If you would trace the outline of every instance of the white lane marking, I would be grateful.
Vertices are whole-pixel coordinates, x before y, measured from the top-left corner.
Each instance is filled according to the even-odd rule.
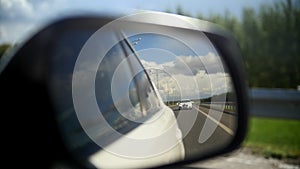
[[[218,121],[212,117],[205,113],[199,109],[195,107],[194,107],[196,110],[204,115],[215,123],[226,132],[230,135],[233,136],[234,134],[234,132],[229,128],[222,123]]]

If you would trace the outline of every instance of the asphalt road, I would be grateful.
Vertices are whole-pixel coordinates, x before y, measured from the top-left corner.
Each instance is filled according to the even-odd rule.
[[[185,148],[186,155],[186,159],[197,156],[201,156],[204,155],[203,152],[212,152],[219,148],[223,148],[230,142],[233,137],[236,118],[234,115],[221,112],[214,112],[217,113],[222,113],[222,117],[221,117],[220,121],[216,120],[213,116],[208,115],[209,111],[207,108],[194,104],[192,110],[176,110],[176,106],[172,108],[177,118],[180,111],[180,116],[186,116],[186,119],[196,117],[195,122],[192,127],[187,133],[183,140]],[[213,133],[205,142],[201,143],[197,140],[199,140],[200,133],[205,123],[206,119],[211,122],[218,126]],[[187,121],[178,121],[179,127],[183,132],[187,125]],[[191,116],[191,114],[195,114],[196,112],[196,116]],[[191,122],[194,119],[190,119]]]
[[[222,116],[219,123],[216,121],[219,124],[215,131],[212,135],[207,141],[202,144],[198,142],[199,135],[201,130],[202,129],[206,119],[211,119],[207,116],[206,116],[209,111],[209,109],[202,107],[198,105],[194,105],[194,108],[191,110],[182,110],[181,114],[191,114],[197,111],[197,117],[195,123],[190,131],[183,140],[184,146],[185,146],[186,156],[187,159],[195,156],[199,156],[203,155],[203,151],[214,151],[218,147],[224,147],[232,137],[232,133],[226,129],[230,129],[234,135],[234,130],[236,122],[236,115],[233,113],[220,112]],[[233,152],[205,160],[206,161],[200,161],[186,166],[178,167],[184,169],[196,169],[200,168],[215,169],[221,168],[226,169],[241,169],[239,168],[248,169],[300,169],[300,166],[284,163],[286,162],[271,158],[267,159],[261,156],[256,155],[252,154],[250,149],[245,148],[241,148]],[[173,106],[173,110],[176,116],[178,116],[179,111]],[[184,128],[186,124],[179,122],[179,127]]]

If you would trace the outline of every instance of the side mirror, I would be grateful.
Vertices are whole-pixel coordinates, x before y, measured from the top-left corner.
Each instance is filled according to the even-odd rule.
[[[46,27],[21,46],[13,55],[2,58],[0,65],[0,93],[4,101],[1,110],[9,120],[13,120],[15,125],[22,129],[27,139],[21,141],[24,145],[12,150],[25,157],[28,151],[34,155],[25,161],[30,166],[38,161],[47,166],[64,165],[88,168],[137,168],[182,165],[229,152],[239,147],[245,136],[247,123],[248,111],[247,105],[248,101],[240,50],[237,44],[229,34],[212,23],[176,15],[153,12],[147,12],[124,17],[116,20],[99,16],[86,16],[63,19]],[[10,131],[7,133],[18,145],[20,136],[13,135],[17,131]],[[235,109],[227,110],[227,104],[233,105]]]

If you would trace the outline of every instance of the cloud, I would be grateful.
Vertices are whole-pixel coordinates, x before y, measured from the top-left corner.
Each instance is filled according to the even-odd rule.
[[[66,4],[66,0],[38,1],[40,0],[0,0],[0,14],[1,22],[25,22],[42,19],[48,16],[58,15],[57,12],[60,11],[64,10],[68,6]]]
[[[0,43],[8,42],[11,43],[15,43],[23,39],[30,34],[29,31],[30,30],[34,27],[33,24],[36,20],[35,17],[40,15],[36,15],[36,13],[32,4],[26,0],[0,0]]]
[[[150,77],[153,82],[157,87],[161,94],[163,98],[173,97],[190,98],[203,98],[228,92],[232,91],[231,80],[229,74],[224,71],[223,65],[219,57],[212,53],[208,53],[207,55],[198,57],[192,56],[178,56],[174,61],[165,63],[159,64],[155,62],[149,62],[145,60],[141,60],[142,63],[150,76]]]
[[[26,0],[0,0],[1,21],[10,20],[16,20],[21,21],[29,19],[32,19],[34,16],[34,10],[32,4],[31,4]]]
[[[84,1],[78,0],[0,0],[0,39],[0,43],[13,43],[11,44],[22,42],[26,37],[30,36],[31,32],[35,32],[50,22],[60,18],[66,17],[74,15],[87,14],[95,13],[102,14],[106,11],[108,15],[114,8],[114,13],[119,14],[123,6],[129,3],[115,1],[117,2],[115,3],[111,1],[95,1],[88,3]],[[114,5],[117,3],[120,5]]]
[[[67,8],[68,5],[65,4],[65,0],[42,1],[34,0],[0,0],[0,43],[8,42],[11,43],[15,43],[24,40],[24,37],[30,36],[31,32],[34,32],[47,22],[52,19],[59,15],[59,11],[63,11],[64,8]]]
[[[205,66],[206,72],[210,74],[212,73],[216,73],[221,72],[221,73],[225,71],[224,68],[223,62],[221,61],[221,57],[216,55],[213,53],[210,52],[205,56],[200,57],[203,65]]]
[[[209,52],[207,55],[203,56],[177,56],[175,60],[170,62],[159,64],[155,62],[145,61],[147,60],[141,60],[144,66],[148,69],[158,69],[163,70],[171,74],[180,74],[193,76],[197,74],[200,71],[204,71],[210,74],[213,73],[224,72],[224,69],[223,64],[219,56],[218,56],[213,53]]]
[[[200,98],[204,98],[225,93],[232,91],[231,80],[227,73],[223,73],[207,74],[203,72],[200,72],[194,76],[188,76],[180,74],[169,76],[158,76],[158,80],[156,80],[156,76],[150,76],[150,78],[157,87],[161,94],[163,98],[171,97],[180,98],[193,98],[191,99]]]

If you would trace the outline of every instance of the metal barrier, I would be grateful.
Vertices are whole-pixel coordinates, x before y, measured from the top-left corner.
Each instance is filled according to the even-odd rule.
[[[236,115],[236,103],[234,102],[204,102],[199,105],[200,107],[204,107],[210,109],[212,109],[222,112],[233,115]]]
[[[249,90],[250,102],[250,115],[255,116],[267,117],[276,118],[282,118],[295,119],[299,120],[300,118],[300,91],[295,90],[275,89],[251,89]]]
[[[255,116],[275,118],[279,118],[294,119],[300,120],[300,90],[275,89],[271,89],[257,88],[249,90],[250,103],[249,110],[251,116]],[[235,103],[231,102],[201,102],[200,106],[217,110],[230,113],[235,113],[236,109]]]

